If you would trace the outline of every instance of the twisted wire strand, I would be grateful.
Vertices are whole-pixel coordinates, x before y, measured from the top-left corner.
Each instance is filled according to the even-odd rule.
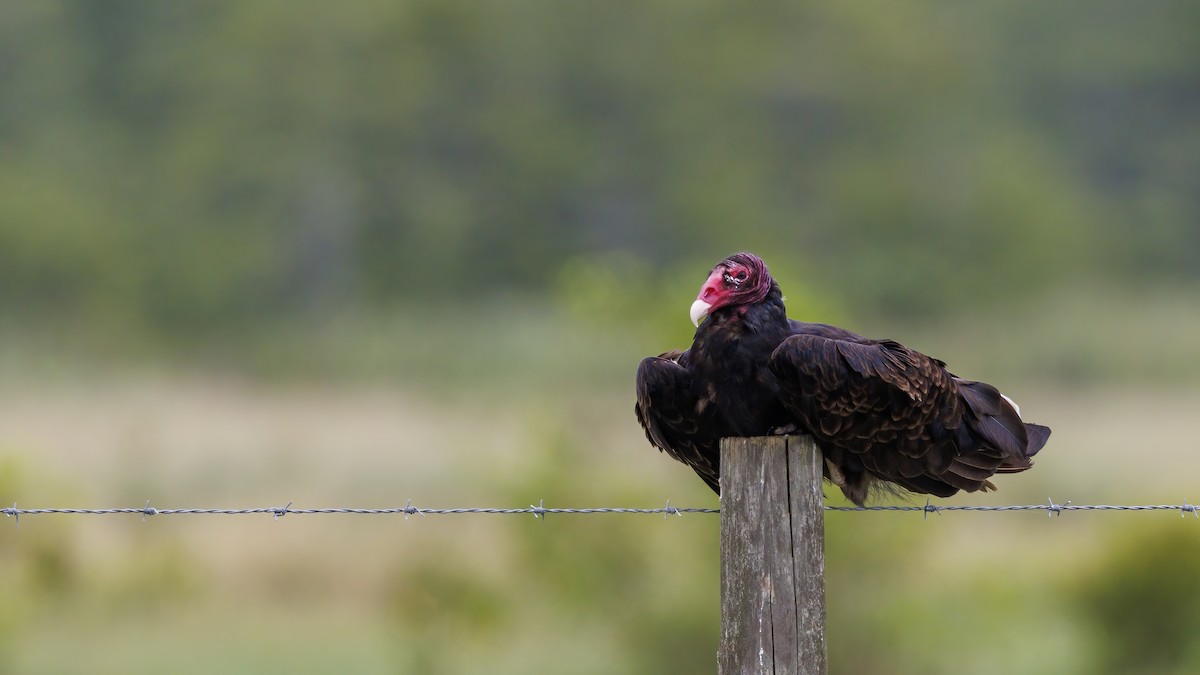
[[[434,515],[483,514],[509,515],[528,514],[539,518],[547,515],[612,514],[641,514],[682,515],[686,513],[719,514],[720,508],[674,507],[668,500],[663,507],[647,508],[613,507],[579,508],[546,507],[541,505],[517,508],[471,507],[441,508],[416,507],[410,500],[405,506],[384,508],[326,507],[314,508],[293,508],[292,503],[282,506],[243,508],[155,508],[148,503],[142,507],[90,508],[20,508],[15,504],[0,510],[5,516],[19,519],[20,516],[52,514],[95,515],[133,514],[145,517],[164,515],[243,515],[266,514],[278,518],[287,515],[343,514],[348,515]],[[1105,512],[1128,511],[1178,511],[1182,515],[1191,514],[1200,518],[1197,505],[1188,504],[1186,500],[1181,504],[1121,505],[1056,503],[1051,499],[1042,504],[1004,505],[935,505],[929,502],[924,505],[824,506],[826,512],[920,512],[925,515],[959,511],[989,512],[1043,511],[1052,516],[1068,511],[1094,511]]]

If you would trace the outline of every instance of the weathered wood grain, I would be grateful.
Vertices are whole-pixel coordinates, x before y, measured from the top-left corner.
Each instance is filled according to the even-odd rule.
[[[823,675],[827,672],[824,632],[825,617],[823,539],[822,458],[814,442],[807,436],[722,439],[721,451],[721,562],[722,628],[718,664],[721,675],[752,673]]]

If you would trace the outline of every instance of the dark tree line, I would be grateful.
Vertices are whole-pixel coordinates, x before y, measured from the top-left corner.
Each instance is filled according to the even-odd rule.
[[[548,290],[568,261],[620,251],[658,269],[752,248],[858,307],[936,314],[954,303],[996,303],[1043,287],[1097,277],[1132,283],[1200,277],[1200,45],[1200,9],[1188,2],[945,3],[788,3],[752,8],[715,2],[653,3],[473,2],[125,2],[17,2],[0,9],[0,304],[10,316],[114,317],[151,330],[188,331],[324,309]]]

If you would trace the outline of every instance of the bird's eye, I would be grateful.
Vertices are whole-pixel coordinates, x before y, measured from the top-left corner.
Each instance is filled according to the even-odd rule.
[[[745,281],[746,275],[744,271],[741,271],[734,275],[727,272],[724,276],[724,281],[728,284],[735,286],[740,286]]]
[[[744,271],[739,271],[734,279],[739,283],[745,281],[747,277],[747,273]]]

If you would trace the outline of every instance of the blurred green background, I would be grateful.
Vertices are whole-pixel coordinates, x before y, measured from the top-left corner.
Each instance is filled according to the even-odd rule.
[[[957,373],[995,383],[1056,432],[1033,472],[1004,478],[997,494],[957,498],[951,503],[1178,503],[1195,493],[1200,310],[1200,7],[1193,2],[816,2],[798,3],[478,1],[380,2],[69,2],[15,0],[0,9],[0,502],[26,507],[191,506],[493,506],[716,506],[692,473],[649,448],[631,413],[637,359],[688,343],[687,308],[711,264],[737,249],[761,253],[783,285],[792,318],[834,322],[945,358]],[[712,673],[719,623],[717,517],[432,517],[27,517],[0,530],[0,672],[19,673]],[[833,673],[1191,673],[1200,670],[1199,524],[1172,514],[1026,514],[828,514],[829,656]]]

